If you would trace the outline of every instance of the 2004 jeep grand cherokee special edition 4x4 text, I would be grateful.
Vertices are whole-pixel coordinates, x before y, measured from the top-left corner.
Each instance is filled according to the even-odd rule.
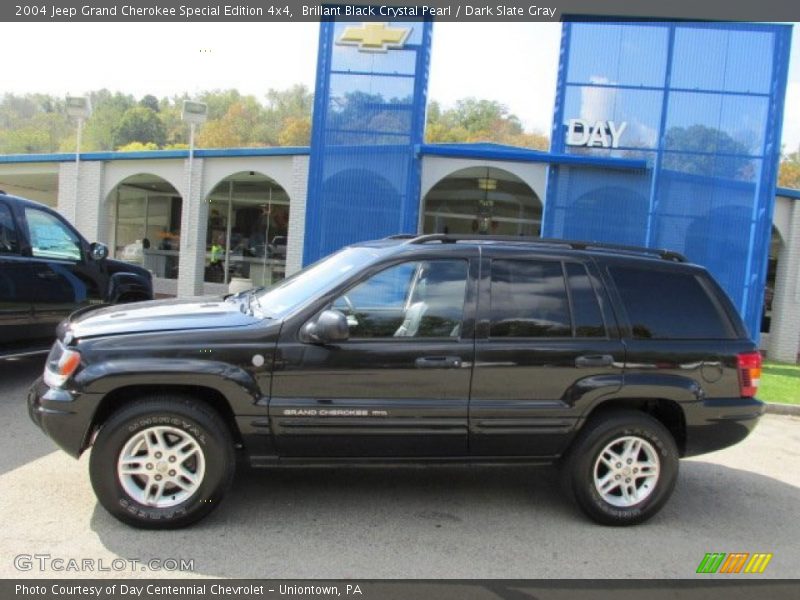
[[[98,500],[111,514],[130,525],[155,528],[180,527],[196,521],[217,506],[232,482],[238,453],[255,465],[413,461],[560,462],[565,486],[585,514],[602,523],[622,525],[642,522],[662,508],[675,486],[679,458],[724,448],[745,438],[764,411],[755,394],[762,360],[729,299],[706,271],[671,252],[560,241],[433,235],[395,237],[348,247],[268,289],[256,289],[225,297],[158,301],[78,311],[61,323],[42,378],[29,391],[30,417],[67,452],[76,457],[91,445],[90,476]]]

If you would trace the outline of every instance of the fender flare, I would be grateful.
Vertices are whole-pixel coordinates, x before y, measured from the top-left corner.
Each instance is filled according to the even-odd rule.
[[[145,387],[149,388],[190,387],[209,388],[219,393],[225,400],[234,415],[267,413],[267,409],[256,381],[247,371],[224,362],[184,358],[160,358],[112,360],[91,365],[76,375],[75,382],[83,393],[102,400],[93,408],[92,418],[88,421],[93,423],[98,410],[110,395],[125,388]]]
[[[609,402],[626,401],[670,401],[677,405],[685,415],[687,405],[695,404],[701,402],[705,399],[705,391],[697,381],[689,377],[664,373],[635,373],[623,375],[624,385],[618,390],[593,399],[581,412],[579,427],[583,425],[589,416],[604,404]]]

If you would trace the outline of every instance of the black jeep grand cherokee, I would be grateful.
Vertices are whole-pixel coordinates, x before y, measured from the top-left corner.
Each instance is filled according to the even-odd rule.
[[[345,248],[275,286],[220,298],[159,301],[79,311],[61,324],[43,376],[30,390],[30,417],[67,452],[76,457],[91,445],[91,481],[100,503],[118,519],[135,526],[162,528],[190,525],[215,508],[230,486],[238,453],[255,466],[306,463],[401,462],[560,462],[566,489],[586,514],[601,523],[624,525],[645,521],[665,504],[676,482],[679,458],[724,448],[747,437],[764,409],[755,397],[761,359],[729,299],[706,271],[671,252],[560,241],[423,235],[395,237]]]

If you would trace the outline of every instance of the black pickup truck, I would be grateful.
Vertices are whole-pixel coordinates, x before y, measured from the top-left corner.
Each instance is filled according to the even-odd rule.
[[[42,204],[0,192],[0,358],[48,351],[53,342],[57,324],[77,309],[99,304],[128,302],[153,299],[151,274],[141,267],[106,258],[109,250],[101,243],[88,243],[72,225],[57,212]]]
[[[61,324],[43,375],[29,393],[30,416],[61,448],[76,457],[91,446],[90,477],[100,503],[120,520],[139,527],[164,528],[189,525],[215,508],[231,484],[238,454],[252,465],[428,462],[559,462],[566,490],[584,512],[600,523],[625,525],[644,521],[664,506],[676,482],[679,458],[724,448],[746,438],[764,410],[755,396],[762,359],[726,294],[704,269],[671,252],[564,241],[438,235],[398,236],[345,248],[274,286],[220,298],[177,299],[79,311]]]

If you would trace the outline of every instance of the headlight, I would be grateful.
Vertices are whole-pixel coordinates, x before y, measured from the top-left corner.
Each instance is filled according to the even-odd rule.
[[[61,387],[77,369],[80,364],[81,357],[79,352],[64,347],[59,340],[53,347],[47,360],[43,378],[45,383],[51,387]]]

